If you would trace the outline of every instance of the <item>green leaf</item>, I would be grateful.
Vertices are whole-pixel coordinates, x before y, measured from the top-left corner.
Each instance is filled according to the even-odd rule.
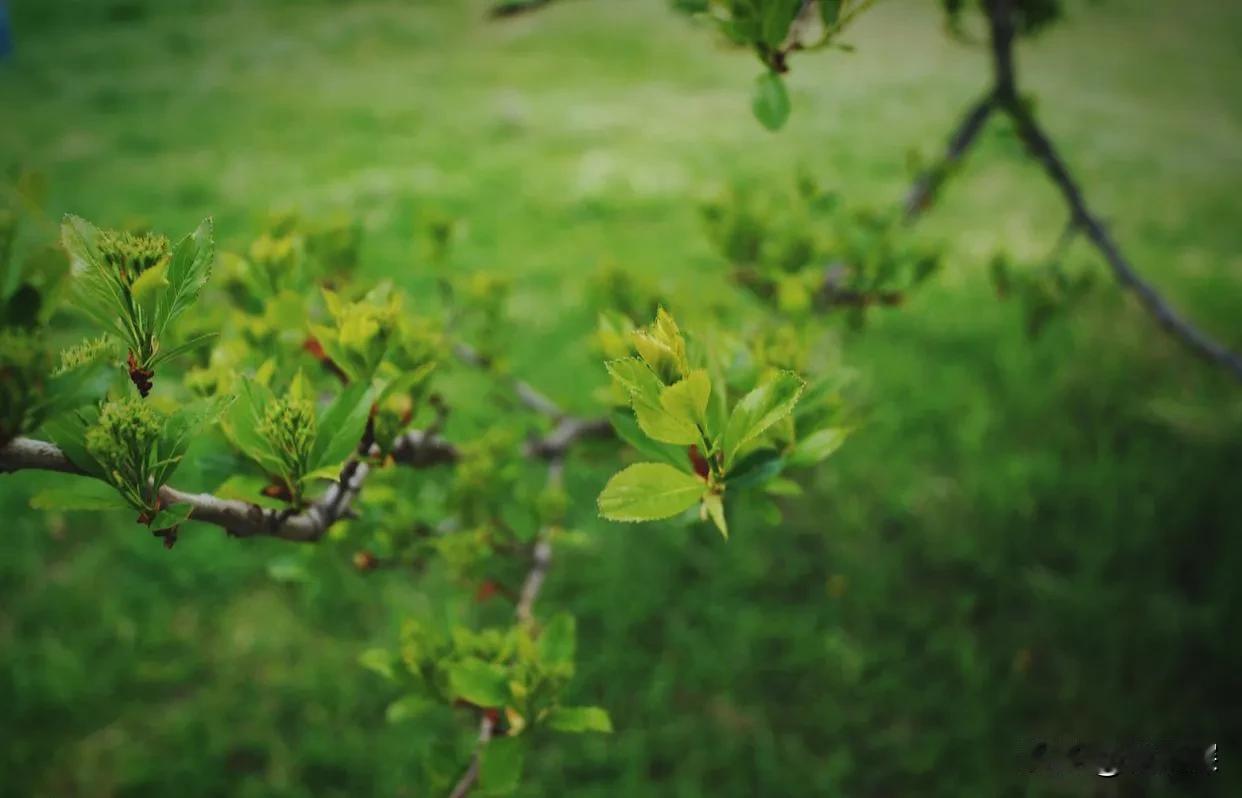
[[[573,733],[592,732],[611,733],[613,729],[609,714],[603,708],[592,706],[582,707],[556,707],[550,713],[547,721],[550,728],[559,731]]]
[[[430,702],[423,696],[416,694],[409,694],[389,704],[385,712],[385,720],[390,724],[395,724],[418,717],[430,708]]]
[[[547,665],[573,665],[576,645],[576,622],[572,616],[563,612],[557,614],[543,629],[538,639],[537,647],[539,661]]]
[[[639,395],[644,397],[651,402],[658,402],[663,386],[659,378],[643,361],[633,357],[610,360],[604,365],[617,384],[630,396]]]
[[[843,0],[820,0],[819,4],[822,19],[825,27],[830,30],[836,26],[839,18]]]
[[[669,412],[662,404],[650,402],[646,397],[635,395],[632,398],[632,404],[638,424],[642,431],[653,440],[671,444],[686,445],[697,443],[700,438],[698,428],[691,422]]]
[[[73,481],[73,485],[44,489],[30,498],[30,507],[34,509],[58,511],[95,511],[130,510],[130,504],[109,485],[95,480],[79,479]]]
[[[664,389],[660,397],[661,406],[673,417],[699,427],[706,423],[706,414],[711,388],[711,384],[706,369],[697,369],[692,371],[683,379]]]
[[[496,708],[505,706],[509,700],[508,675],[502,666],[473,658],[468,658],[452,665],[449,670],[449,682],[453,695],[481,707],[488,708]]]
[[[759,123],[770,130],[780,130],[789,118],[789,92],[785,91],[785,83],[777,73],[769,71],[762,74],[756,79],[754,95],[750,102],[750,107]]]
[[[198,335],[177,346],[170,349],[161,349],[152,361],[153,366],[172,359],[199,347],[208,341],[216,337],[217,333],[212,332]]]
[[[815,464],[823,461],[837,450],[844,442],[850,432],[849,428],[841,427],[831,427],[816,431],[797,443],[787,458],[790,465],[795,466],[803,466]]]
[[[168,417],[161,432],[156,449],[156,459],[159,465],[153,468],[151,476],[153,482],[157,487],[167,483],[199,430],[206,424],[214,422],[233,399],[231,397],[219,397],[211,400],[203,400],[186,405]]]
[[[491,741],[480,753],[479,785],[484,794],[501,795],[512,793],[518,787],[525,760],[527,741],[521,737],[499,737]]]
[[[790,102],[786,88],[780,75],[772,70],[760,75],[756,81],[752,101],[752,110],[757,120],[766,128],[771,131],[779,130],[786,122],[790,114]]]
[[[600,515],[609,520],[630,522],[662,519],[676,515],[694,505],[707,487],[699,478],[662,463],[637,463],[612,476],[597,499]]]
[[[274,474],[280,473],[282,462],[272,448],[271,444],[258,430],[266,406],[276,400],[269,388],[254,380],[244,379],[241,383],[238,398],[232,405],[226,419],[226,429],[233,443],[267,472]]]
[[[358,448],[365,430],[371,407],[369,388],[365,383],[356,383],[347,387],[328,408],[318,422],[317,434],[311,454],[311,469],[316,470],[340,464]]]
[[[190,307],[209,278],[214,255],[213,224],[211,218],[204,219],[195,231],[181,240],[174,249],[165,276],[167,287],[161,294],[156,306],[154,330],[157,336],[161,336],[167,324],[179,316]]]
[[[97,245],[99,230],[94,225],[78,216],[66,215],[61,224],[61,242],[75,271],[99,270],[99,255]]]
[[[275,559],[268,563],[267,570],[268,577],[277,583],[288,584],[306,583],[310,580],[311,576],[303,560],[290,554]]]
[[[665,389],[659,378],[645,363],[635,358],[625,358],[607,362],[606,366],[618,385],[627,392],[639,426],[646,435],[653,440],[671,444],[688,445],[699,441],[698,430],[691,421],[672,414],[662,405],[662,394]]]
[[[649,327],[633,330],[631,334],[631,342],[641,358],[659,378],[662,383],[670,384],[686,374],[689,370],[686,355],[686,343],[673,317],[661,306],[657,312],[657,318]]]
[[[765,483],[780,474],[786,463],[785,459],[776,451],[770,448],[753,451],[740,458],[724,478],[731,489],[742,489]]]
[[[724,538],[728,539],[729,534],[724,512],[722,496],[716,493],[709,493],[703,497],[703,506],[708,516],[716,526]]]
[[[358,664],[390,681],[394,681],[396,677],[394,666],[395,662],[395,657],[389,650],[381,648],[374,648],[363,651],[358,658]]]
[[[764,42],[772,47],[777,47],[783,43],[796,16],[801,5],[801,0],[767,0],[764,12],[762,29]]]
[[[71,278],[75,287],[75,305],[95,321],[109,331],[128,343],[134,343],[118,319],[125,314],[128,303],[125,289],[108,271],[101,263],[97,242],[100,232],[94,225],[77,216],[67,215],[61,224],[61,242],[70,260]]]
[[[792,372],[781,371],[772,376],[740,400],[734,408],[726,425],[721,444],[723,451],[726,470],[731,464],[733,458],[742,446],[760,435],[772,425],[790,413],[796,404],[806,382]]]
[[[665,462],[675,467],[684,468],[688,463],[686,451],[684,448],[655,441],[644,435],[632,415],[615,412],[609,417],[619,438],[640,453],[653,459]]]
[[[44,425],[44,430],[52,442],[56,444],[73,464],[88,474],[97,478],[106,480],[105,473],[96,460],[90,455],[85,446],[85,437],[87,429],[94,424],[98,417],[99,411],[98,407],[90,406],[49,420]]]
[[[155,515],[148,524],[149,529],[155,530],[174,529],[191,518],[192,506],[181,504],[162,510]]]

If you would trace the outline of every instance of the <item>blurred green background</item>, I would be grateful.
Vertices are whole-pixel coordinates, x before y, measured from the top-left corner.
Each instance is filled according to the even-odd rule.
[[[839,337],[868,423],[808,481],[777,527],[737,522],[727,545],[706,527],[608,525],[588,519],[601,473],[570,474],[585,535],[559,553],[541,607],[570,609],[579,617],[579,671],[572,697],[610,709],[617,733],[541,741],[521,795],[608,796],[1181,794],[1177,785],[1031,779],[1022,772],[1035,740],[1239,739],[1242,399],[1237,386],[1187,355],[1109,282],[1031,341],[1015,304],[996,301],[985,268],[997,246],[1032,259],[1047,253],[1064,223],[1063,207],[1003,124],[994,124],[919,231],[947,245],[947,268],[905,305]],[[909,180],[908,153],[935,155],[962,108],[987,84],[986,50],[950,41],[935,2],[882,1],[847,38],[858,50],[797,59],[790,81],[795,113],[781,134],[764,132],[747,109],[757,65],[653,0],[579,0],[504,22],[487,21],[483,2],[14,0],[15,55],[0,66],[0,159],[47,175],[51,219],[71,210],[106,225],[142,221],[177,234],[212,213],[224,245],[243,246],[268,210],[349,211],[365,222],[364,270],[415,287],[426,282],[412,243],[417,214],[432,206],[464,222],[453,261],[506,270],[516,279],[514,369],[567,405],[588,413],[604,372],[587,344],[594,316],[581,305],[595,270],[609,264],[652,278],[688,320],[730,295],[726,266],[707,244],[696,200],[732,180],[781,185],[800,167],[856,202],[897,203]],[[28,510],[27,496],[49,478],[21,473],[0,482],[0,792],[10,795],[415,795],[417,724],[386,724],[387,687],[354,662],[364,648],[388,643],[419,593],[411,574],[354,572],[343,547],[306,552],[196,529],[169,553],[132,524]],[[1134,262],[1180,307],[1236,348],[1242,345],[1242,90],[1242,5],[1210,1],[1115,0],[1072,5],[1068,22],[1021,49],[1019,66],[1046,123]],[[309,577],[291,583],[273,579],[271,564],[293,556]],[[1103,270],[1081,243],[1070,257]],[[1238,787],[1227,760],[1219,795]]]

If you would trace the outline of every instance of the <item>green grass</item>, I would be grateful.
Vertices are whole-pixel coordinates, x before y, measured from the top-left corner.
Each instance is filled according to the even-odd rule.
[[[1101,272],[1101,290],[1033,342],[1025,336],[1018,306],[994,300],[985,264],[997,246],[1031,259],[1047,252],[1064,222],[1064,208],[1002,124],[992,127],[919,232],[948,246],[947,269],[903,308],[837,337],[868,424],[816,475],[776,528],[736,518],[728,545],[704,528],[607,525],[586,520],[606,462],[569,473],[586,535],[561,551],[541,604],[580,616],[580,662],[574,697],[609,707],[618,731],[612,737],[542,740],[523,795],[1035,795],[1046,785],[1020,774],[1021,757],[1035,739],[1236,735],[1242,713],[1230,700],[1242,652],[1231,628],[1240,605],[1242,410],[1236,386],[1189,356],[1105,278],[1102,266],[1080,242],[1070,257]],[[241,247],[270,208],[355,212],[367,225],[366,270],[417,289],[429,282],[411,237],[417,214],[439,208],[466,220],[454,263],[505,269],[515,275],[516,369],[568,405],[585,410],[603,375],[582,334],[593,322],[582,301],[594,270],[610,263],[654,279],[691,326],[735,298],[697,220],[696,198],[734,179],[779,183],[803,167],[858,202],[896,203],[908,181],[907,152],[930,157],[986,79],[986,52],[950,42],[931,3],[881,2],[848,38],[858,51],[795,59],[790,126],[773,136],[748,115],[754,60],[723,48],[656,2],[571,2],[504,23],[485,21],[481,2],[14,2],[16,58],[0,67],[0,157],[48,176],[50,219],[70,211],[109,225],[141,220],[177,232],[214,213],[225,245]],[[29,491],[54,479],[24,474],[2,478],[0,573],[0,791],[20,795],[416,795],[418,728],[385,725],[386,688],[353,662],[360,649],[389,640],[419,593],[409,575],[356,575],[348,565],[348,542],[306,552],[194,530],[169,554],[137,528],[27,510]],[[1242,96],[1228,84],[1241,65],[1242,11],[1212,0],[1173,4],[1140,1],[1074,5],[1072,20],[1021,50],[1022,77],[1093,201],[1139,268],[1193,319],[1242,348],[1242,235],[1236,193],[1242,174]],[[306,583],[273,582],[268,563],[291,555],[312,574]]]

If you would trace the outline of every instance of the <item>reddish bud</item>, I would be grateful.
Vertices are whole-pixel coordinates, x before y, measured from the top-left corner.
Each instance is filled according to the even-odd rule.
[[[302,348],[317,360],[324,360],[326,357],[323,347],[316,337],[309,336],[304,340]]]
[[[135,357],[131,350],[127,357],[127,364],[130,379],[136,387],[143,398],[148,396],[153,386],[153,381],[154,371],[150,369],[143,369],[139,368]]]
[[[288,486],[278,480],[274,479],[271,483],[264,487],[261,493],[267,497],[287,502],[292,500],[292,494]]]
[[[708,478],[710,469],[708,461],[704,457],[699,451],[696,445],[691,444],[688,449],[689,457],[695,472],[699,477],[705,480]]]
[[[491,598],[499,593],[499,589],[493,580],[484,580],[475,593],[475,601],[481,603]]]

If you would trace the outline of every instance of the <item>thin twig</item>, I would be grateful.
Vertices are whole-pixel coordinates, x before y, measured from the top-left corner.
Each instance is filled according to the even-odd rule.
[[[558,420],[565,416],[565,412],[559,405],[525,381],[515,378],[510,378],[510,384],[521,403],[529,409],[553,419]],[[454,352],[461,361],[473,367],[485,369],[491,366],[491,360],[465,342],[457,342],[454,346]]]
[[[1242,356],[1210,336],[1178,313],[1153,285],[1145,280],[1131,264],[1096,213],[1092,211],[1077,181],[1026,103],[1022,101],[1017,87],[1013,48],[1016,31],[1013,0],[989,0],[986,4],[993,72],[993,89],[969,110],[951,138],[944,158],[915,181],[905,200],[905,219],[912,222],[928,206],[947,175],[972,145],[984,123],[993,111],[1002,112],[1011,118],[1029,154],[1041,164],[1047,177],[1059,190],[1071,216],[1054,251],[1061,251],[1080,230],[1104,258],[1118,283],[1135,294],[1139,301],[1163,328],[1195,354],[1225,369],[1242,381]]]
[[[469,765],[451,792],[449,798],[466,798],[478,779],[481,761],[482,752],[491,739],[494,727],[494,721],[491,715],[485,712],[481,717],[477,744]]]
[[[531,565],[523,582],[515,609],[515,619],[526,627],[533,622],[533,608],[545,582],[552,560],[551,538],[555,527],[545,526],[540,531],[533,548]],[[450,794],[450,798],[464,798],[477,782],[482,757],[494,730],[493,714],[484,710],[480,722],[480,731],[477,744],[468,766]],[[557,488],[563,483],[564,461],[559,455],[548,462],[548,484]]]
[[[348,515],[372,467],[364,460],[355,456],[346,462],[337,481],[331,485],[322,497],[301,511],[267,508],[241,500],[220,498],[211,494],[185,492],[168,485],[161,487],[159,494],[162,506],[187,505],[191,508],[189,519],[218,526],[237,537],[268,536],[295,542],[317,542],[336,521]],[[54,443],[18,437],[0,449],[0,473],[22,470],[43,470],[83,476],[92,476],[72,462]],[[438,437],[424,435],[421,430],[412,430],[398,437],[393,445],[394,460],[413,467],[422,468],[454,462],[457,451]]]
[[[1208,335],[1178,313],[1154,286],[1137,273],[1099,218],[1090,210],[1080,188],[1048,138],[1029,111],[1019,103],[1007,109],[1017,125],[1019,134],[1035,158],[1041,162],[1048,177],[1058,188],[1072,213],[1075,226],[1081,229],[1107,262],[1116,280],[1135,294],[1140,302],[1162,327],[1197,355],[1226,369],[1238,380],[1242,380],[1242,357]]]
[[[946,179],[950,176],[973,144],[985,123],[997,106],[995,94],[990,92],[974,103],[963,117],[952,135],[941,159],[918,176],[908,192],[904,204],[904,218],[907,223],[915,221],[920,214],[929,208]]]
[[[545,582],[552,558],[551,539],[554,527],[546,526],[540,530],[532,551],[532,563],[521,588],[515,610],[515,616],[520,623],[529,624],[533,617],[533,607]],[[548,463],[548,485],[558,490],[563,483],[564,461],[559,456]]]

